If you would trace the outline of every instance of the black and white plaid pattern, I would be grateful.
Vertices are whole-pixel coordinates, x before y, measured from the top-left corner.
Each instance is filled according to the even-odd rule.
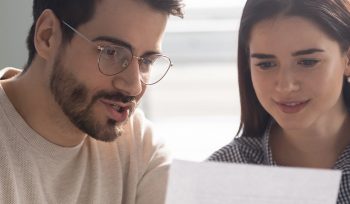
[[[259,138],[245,137],[240,137],[235,139],[229,144],[223,147],[219,150],[212,154],[208,159],[209,161],[226,162],[244,163],[251,164],[272,165],[273,167],[277,163],[273,160],[271,150],[269,146],[269,136],[270,128],[268,128],[265,133],[263,137]],[[342,170],[342,178],[338,196],[337,204],[350,204],[350,144],[342,154],[339,158],[333,169]]]

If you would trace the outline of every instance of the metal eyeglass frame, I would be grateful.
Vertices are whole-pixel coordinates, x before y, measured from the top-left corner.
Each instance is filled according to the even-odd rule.
[[[116,73],[112,74],[107,74],[101,71],[100,62],[101,54],[105,47],[97,45],[80,32],[63,20],[61,22],[66,26],[69,28],[79,36],[89,43],[90,44],[97,47],[97,48],[100,52],[100,56],[99,56],[97,64],[99,68],[99,71],[104,75],[109,76],[113,76],[119,74],[127,69],[129,64],[126,66],[120,71]],[[164,73],[159,79],[152,83],[147,83],[142,80],[142,76],[141,78],[141,82],[146,85],[153,85],[157,83],[163,79],[169,70],[173,65],[170,58],[164,55],[160,54],[156,54],[156,55],[167,58],[169,61],[169,65],[165,72]],[[132,58],[136,58],[138,61],[139,66],[141,66],[140,62],[141,63],[145,60],[146,60],[145,58],[133,55],[134,54],[130,51]],[[115,46],[120,47],[122,47],[123,46],[117,45]]]

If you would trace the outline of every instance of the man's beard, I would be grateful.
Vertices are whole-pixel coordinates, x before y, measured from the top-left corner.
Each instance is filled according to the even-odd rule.
[[[113,141],[123,133],[123,124],[118,123],[114,120],[106,117],[106,122],[100,121],[99,123],[94,116],[92,108],[97,101],[99,99],[103,98],[126,102],[135,101],[135,97],[122,95],[120,92],[109,93],[111,92],[100,91],[95,94],[89,99],[88,89],[84,84],[79,82],[73,74],[65,71],[65,67],[62,66],[60,56],[55,61],[52,73],[50,77],[50,89],[55,99],[65,114],[76,127],[90,136],[98,140],[105,141]],[[134,111],[130,110],[129,115]]]

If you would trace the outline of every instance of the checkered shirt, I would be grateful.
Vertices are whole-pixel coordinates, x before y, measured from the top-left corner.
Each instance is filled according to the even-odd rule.
[[[225,146],[220,149],[211,155],[208,159],[209,161],[224,162],[232,162],[239,163],[256,164],[276,166],[276,163],[273,159],[271,150],[269,146],[269,134],[271,125],[267,129],[263,137],[258,138],[248,137],[241,137],[235,138],[232,142]],[[333,169],[340,170],[342,171],[342,177],[338,197],[337,204],[350,204],[350,144],[344,151],[337,161]]]

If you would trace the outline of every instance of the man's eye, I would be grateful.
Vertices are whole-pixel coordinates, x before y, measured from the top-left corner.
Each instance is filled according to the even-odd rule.
[[[301,65],[307,67],[312,67],[316,65],[319,61],[320,60],[312,59],[304,59],[297,62],[300,66]]]
[[[105,52],[106,54],[110,56],[114,56],[116,54],[116,50],[114,49],[107,48]]]
[[[153,62],[153,60],[146,58],[142,58],[142,63],[146,65],[151,65]]]
[[[259,62],[261,63],[257,63],[256,66],[263,70],[267,70],[268,69],[276,66],[276,63],[274,62]]]

